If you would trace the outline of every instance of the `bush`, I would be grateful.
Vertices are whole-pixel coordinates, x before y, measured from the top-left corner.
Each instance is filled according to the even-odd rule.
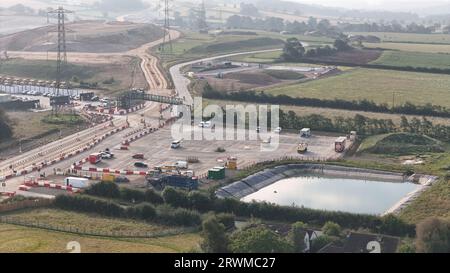
[[[326,222],[322,229],[323,233],[328,236],[332,236],[339,237],[341,234],[341,227],[337,224],[333,222],[327,221],[329,222]]]
[[[138,212],[140,217],[138,218],[145,220],[153,220],[156,216],[156,211],[154,207],[149,204],[145,204],[145,203],[137,206],[136,208]]]
[[[429,218],[419,223],[417,227],[416,246],[418,252],[427,253],[450,253],[450,221],[437,218]]]
[[[305,249],[306,247],[304,239],[305,239],[306,233],[306,225],[302,222],[297,222],[293,224],[292,223],[291,230],[289,236],[292,244],[293,246],[294,252],[298,253],[302,253]]]
[[[164,200],[162,196],[154,191],[153,189],[148,189],[145,193],[145,201],[146,201],[153,204],[163,204],[164,202]]]
[[[322,235],[313,240],[312,243],[311,247],[310,252],[315,253],[317,252],[324,247],[334,241],[333,240],[331,237],[330,237],[326,235]]]
[[[191,191],[187,196],[190,206],[190,208],[198,210],[204,212],[208,211],[212,209],[213,202],[207,194],[197,191]]]
[[[230,248],[233,253],[285,253],[292,252],[292,246],[288,242],[272,231],[266,228],[261,226],[257,226],[238,231],[233,234],[230,239]]]
[[[397,217],[391,214],[390,214],[381,218],[381,224],[379,227],[378,232],[383,234],[387,234],[395,236],[402,236],[407,235],[412,237],[415,233],[415,226],[410,224],[405,223],[404,221]]]
[[[224,225],[227,230],[235,228],[235,217],[233,214],[223,213],[219,213],[215,215],[216,219],[222,224]]]
[[[73,210],[83,212],[97,213],[101,215],[113,217],[122,217],[126,216],[126,210],[120,206],[113,202],[107,201],[86,196],[74,196],[60,195],[55,198],[55,207],[68,210]]]
[[[145,193],[141,191],[127,188],[123,188],[121,189],[120,190],[120,198],[125,201],[135,203],[135,202],[138,203],[145,201]]]
[[[203,241],[201,246],[204,251],[208,253],[224,253],[228,252],[228,242],[229,244],[228,238],[226,234],[226,229],[224,225],[214,216],[210,216],[205,219],[202,223],[202,233]]]
[[[168,225],[187,226],[197,226],[201,224],[201,217],[199,213],[195,211],[189,210],[182,208],[174,208],[168,205],[162,205],[157,207],[157,217],[158,221]]]
[[[121,194],[119,190],[119,188],[116,184],[109,182],[100,182],[90,186],[86,191],[86,193],[91,195],[110,198],[119,198]]]
[[[164,200],[164,202],[175,207],[189,208],[189,201],[187,197],[187,195],[184,191],[176,189],[172,187],[166,187],[162,193],[162,196]]]

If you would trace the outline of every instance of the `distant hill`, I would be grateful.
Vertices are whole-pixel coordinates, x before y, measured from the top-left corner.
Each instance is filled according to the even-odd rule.
[[[121,52],[136,48],[144,44],[158,39],[163,36],[163,30],[158,26],[147,24],[137,24],[126,22],[122,22],[86,21],[78,21],[78,22],[67,24],[66,43],[68,52],[90,52],[94,53],[113,52]],[[57,45],[57,35],[54,31],[56,26],[47,26],[0,37],[0,51],[4,50],[15,51],[37,51],[41,52],[50,51],[56,51]]]

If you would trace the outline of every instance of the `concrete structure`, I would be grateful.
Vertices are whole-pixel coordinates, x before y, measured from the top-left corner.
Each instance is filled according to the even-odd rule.
[[[12,100],[11,95],[7,94],[0,94],[0,103],[4,102],[8,102]]]

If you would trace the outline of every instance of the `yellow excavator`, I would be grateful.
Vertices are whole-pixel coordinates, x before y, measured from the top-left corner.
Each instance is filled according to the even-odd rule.
[[[307,152],[308,148],[308,144],[306,143],[300,143],[297,147],[297,151],[299,154],[303,154]]]

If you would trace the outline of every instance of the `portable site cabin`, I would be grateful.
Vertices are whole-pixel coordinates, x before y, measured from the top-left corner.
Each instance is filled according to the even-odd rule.
[[[300,137],[309,138],[311,135],[311,129],[309,128],[302,128],[304,129],[300,130]]]
[[[346,144],[347,138],[345,137],[340,137],[335,140],[335,151],[339,153],[345,152],[344,151],[346,147]]]

